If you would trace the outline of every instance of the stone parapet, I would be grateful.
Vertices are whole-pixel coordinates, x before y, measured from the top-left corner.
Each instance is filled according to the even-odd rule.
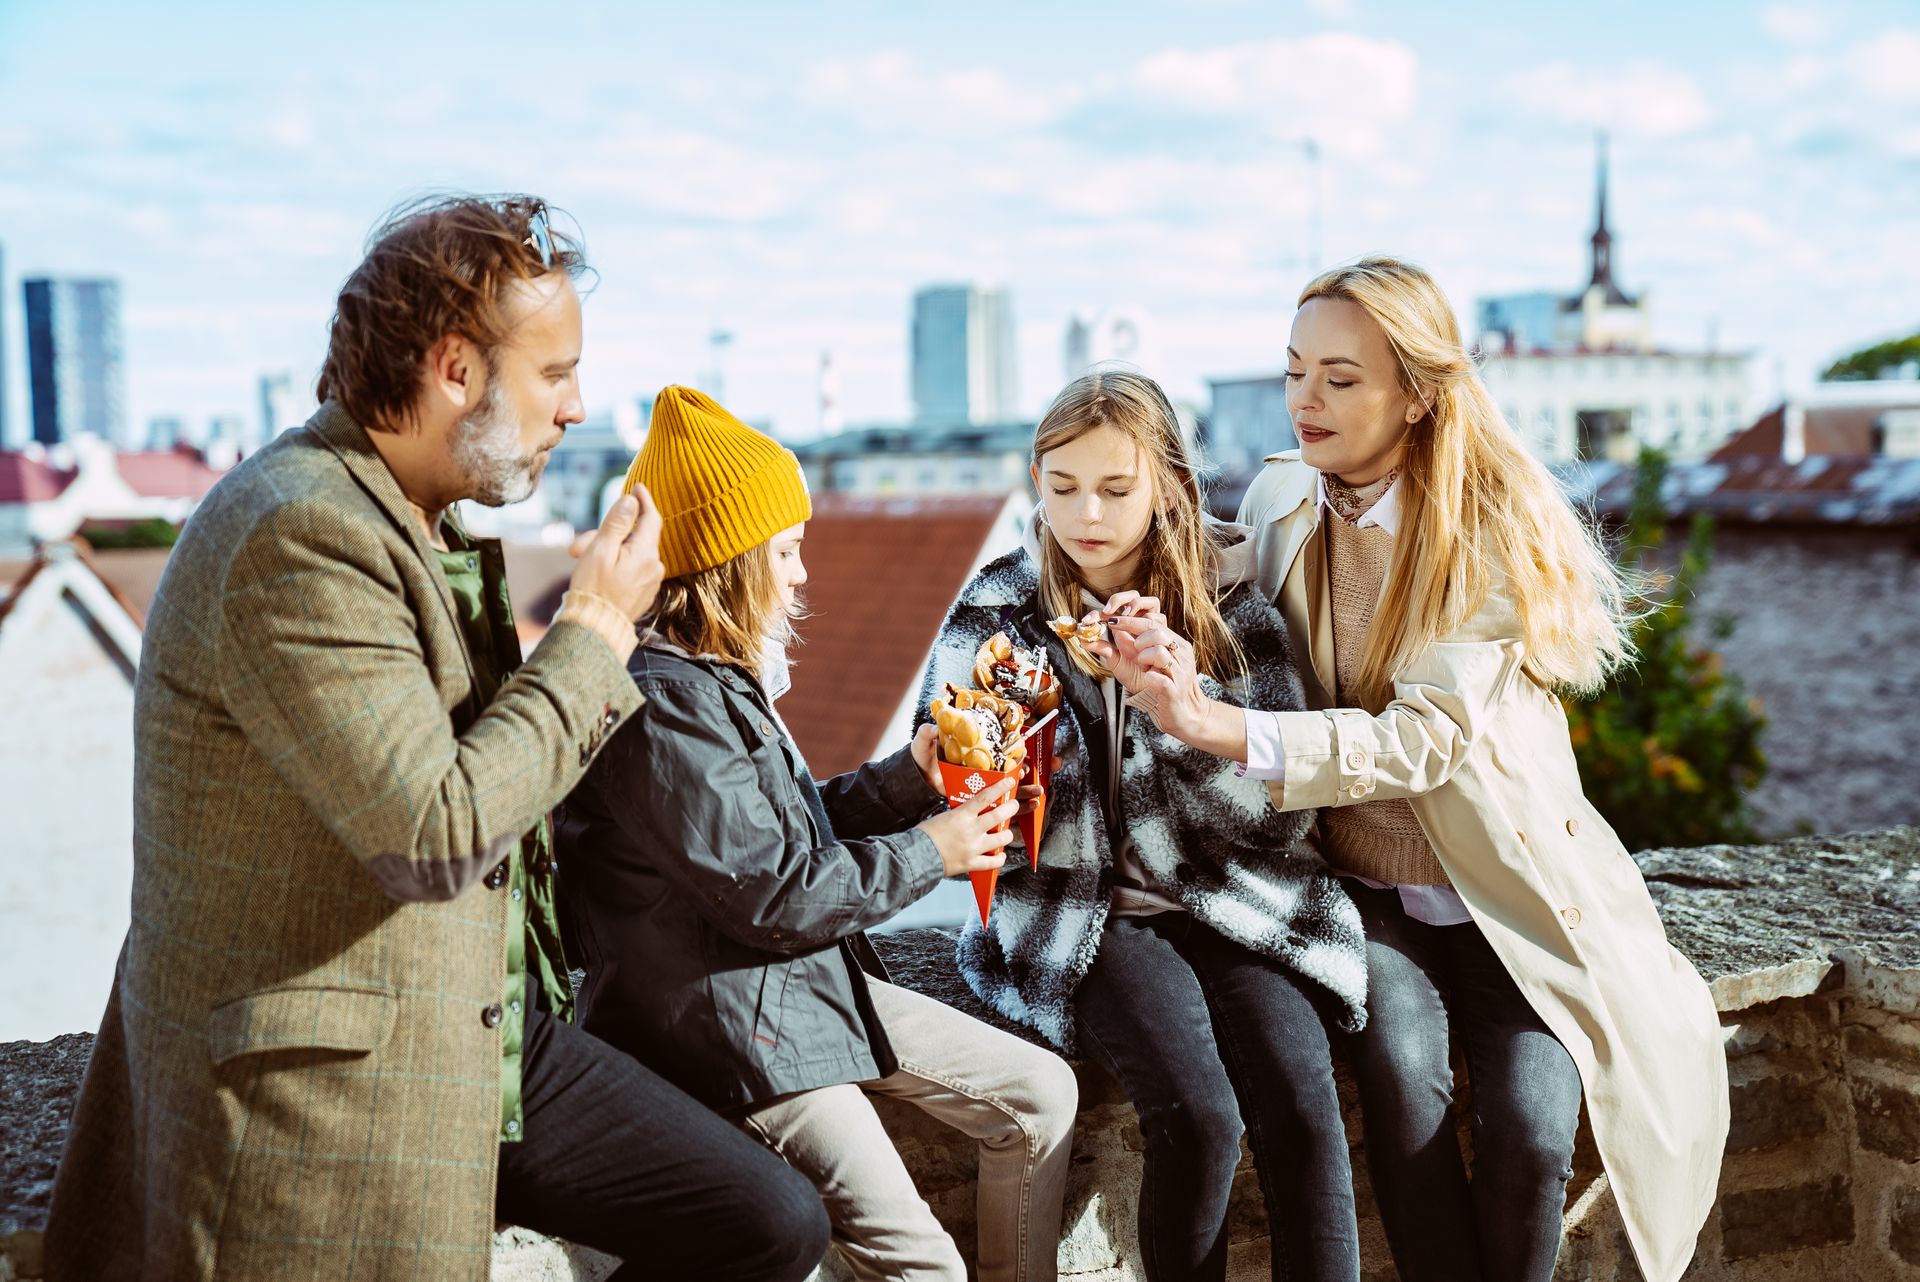
[[[1920,1279],[1920,830],[1905,828],[1760,846],[1650,851],[1637,856],[1673,941],[1708,978],[1723,1018],[1732,1099],[1732,1124],[1718,1201],[1703,1231],[1689,1280]],[[36,1278],[50,1180],[91,1037],[75,1034],[49,1042],[0,1045],[0,1282]],[[1132,1109],[1104,1073],[1081,1062],[1082,1099],[1059,1263],[1062,1276],[1077,1282],[1124,1282],[1141,1277],[1133,1232],[1143,1145]],[[1640,1278],[1583,1123],[1556,1282],[1631,1282]],[[972,1144],[894,1100],[875,1104],[933,1208],[969,1254],[973,1233]],[[599,1282],[612,1268],[608,1258],[518,1229],[504,1229],[495,1240],[495,1282]],[[954,972],[952,935],[920,930],[875,939],[898,981],[1008,1028],[980,1006]],[[1263,1210],[1251,1161],[1243,1157],[1230,1212],[1230,1278],[1266,1278],[1269,1256]],[[1381,1282],[1395,1277],[1368,1187],[1351,1082],[1340,1070],[1360,1204],[1364,1279]],[[818,1277],[838,1282],[847,1276],[831,1256]]]

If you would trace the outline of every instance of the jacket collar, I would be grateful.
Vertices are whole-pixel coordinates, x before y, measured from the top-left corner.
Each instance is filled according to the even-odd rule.
[[[1299,467],[1285,469],[1271,505],[1264,516],[1268,522],[1276,522],[1291,516],[1303,506],[1315,502],[1320,492],[1320,472],[1303,464]],[[1301,462],[1301,450],[1293,449],[1266,456],[1263,463]]]

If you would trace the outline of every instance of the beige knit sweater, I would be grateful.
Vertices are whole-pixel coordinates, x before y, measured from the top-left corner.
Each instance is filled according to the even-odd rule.
[[[1337,869],[1386,883],[1428,885],[1449,883],[1407,800],[1395,798],[1327,809],[1320,816],[1328,861]],[[1333,620],[1335,670],[1340,706],[1354,706],[1348,693],[1357,679],[1367,635],[1392,554],[1394,535],[1379,526],[1358,527],[1329,509],[1322,523]]]

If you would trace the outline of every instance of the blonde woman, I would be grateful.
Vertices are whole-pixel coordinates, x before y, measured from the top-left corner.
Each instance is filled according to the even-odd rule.
[[[1259,559],[1259,583],[1305,651],[1310,711],[1249,711],[1207,696],[1179,630],[1149,618],[1116,620],[1109,661],[1163,730],[1269,781],[1274,807],[1290,813],[1322,808],[1323,845],[1358,901],[1369,939],[1370,1025],[1353,1040],[1374,1190],[1403,1279],[1548,1279],[1553,1272],[1581,1094],[1631,1242],[1648,1279],[1677,1279],[1713,1200],[1729,1116],[1725,1067],[1714,1002],[1690,963],[1670,947],[1635,864],[1582,792],[1557,691],[1590,691],[1628,658],[1622,588],[1616,571],[1542,466],[1528,455],[1486,396],[1442,292],[1423,270],[1385,257],[1326,272],[1303,292],[1287,351],[1288,404],[1302,447],[1271,458],[1241,508]],[[1463,1044],[1474,1098],[1474,1176],[1469,1184],[1452,1132],[1449,1035]]]
[[[920,706],[945,682],[969,684],[978,647],[998,630],[1047,655],[1064,688],[1056,768],[1035,866],[1002,878],[988,926],[969,920],[958,951],[962,974],[986,1003],[1065,1049],[1077,1044],[1118,1082],[1138,1111],[1146,1155],[1137,1226],[1146,1276],[1157,1281],[1224,1278],[1228,1200],[1246,1131],[1266,1200],[1276,1278],[1358,1280],[1357,1241],[1347,1143],[1333,1083],[1328,1024],[1355,1029],[1365,1020],[1364,942],[1356,910],[1306,839],[1308,816],[1272,809],[1264,785],[1156,730],[1098,664],[1058,641],[1046,621],[1064,615],[1165,610],[1191,637],[1207,694],[1236,706],[1305,708],[1280,615],[1256,583],[1245,531],[1208,522],[1175,414],[1157,385],[1136,373],[1100,372],[1078,379],[1057,397],[1036,430],[1031,467],[1041,503],[1024,547],[985,566],[965,588],[935,643]]]

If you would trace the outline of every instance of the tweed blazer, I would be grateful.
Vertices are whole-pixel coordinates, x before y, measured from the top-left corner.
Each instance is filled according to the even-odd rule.
[[[208,495],[174,548],[150,612],[135,701],[136,765],[132,920],[55,1186],[47,1243],[50,1279],[484,1279],[488,1273],[501,1102],[500,1010],[506,967],[508,898],[491,873],[583,773],[604,734],[640,701],[617,656],[597,633],[560,623],[482,708],[446,580],[400,488],[362,428],[332,402],[231,472]]]

